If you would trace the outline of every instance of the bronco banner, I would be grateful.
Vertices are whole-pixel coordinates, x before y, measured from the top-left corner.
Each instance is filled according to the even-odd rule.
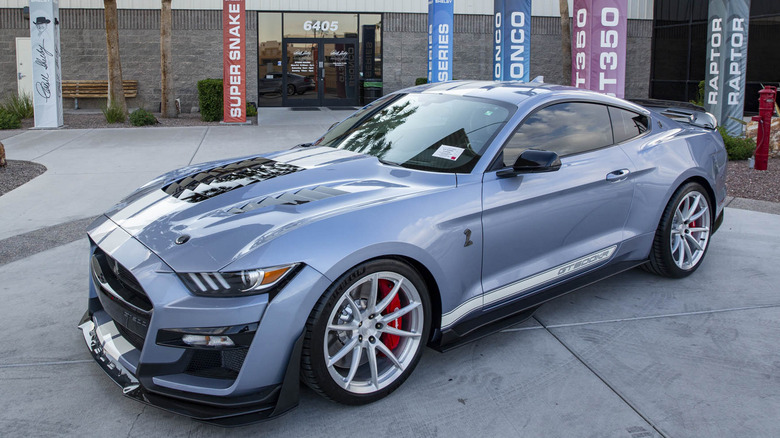
[[[245,0],[223,0],[223,122],[228,123],[246,123],[246,118],[246,27]]]
[[[495,81],[507,81],[512,80],[528,82],[530,73],[531,13],[531,0],[494,0],[494,19],[493,62],[494,66],[493,77]]]
[[[748,37],[748,28],[750,5],[750,0],[709,0],[708,29],[704,99],[705,108],[715,116],[720,124],[724,126],[730,135],[741,135],[742,127],[738,120],[742,120],[744,107]]]
[[[625,91],[625,74],[627,35],[627,0],[573,0],[572,70],[572,86],[596,91],[623,98]]]
[[[452,79],[453,17],[454,17],[453,0],[428,0],[428,83],[448,81]]]

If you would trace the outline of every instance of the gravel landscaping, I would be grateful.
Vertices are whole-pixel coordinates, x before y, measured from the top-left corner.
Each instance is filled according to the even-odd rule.
[[[738,198],[745,198],[780,203],[780,158],[769,159],[767,171],[759,171],[748,167],[748,161],[732,161],[728,163],[727,179],[728,195]]]
[[[0,167],[0,196],[20,186],[42,174],[47,170],[45,166],[34,162],[14,160],[7,160],[7,167]]]

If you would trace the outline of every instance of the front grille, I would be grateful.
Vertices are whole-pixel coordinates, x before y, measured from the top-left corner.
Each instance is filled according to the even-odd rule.
[[[114,321],[121,333],[132,345],[140,350],[143,346],[150,322],[153,305],[133,275],[123,266],[99,248],[96,248],[93,257],[93,272],[98,279],[95,286],[98,290],[98,297],[103,308]],[[101,283],[106,283],[111,290],[107,290]]]
[[[193,354],[187,369],[186,373],[199,377],[203,377],[235,380],[247,355],[248,348],[237,348],[226,350],[193,350]]]

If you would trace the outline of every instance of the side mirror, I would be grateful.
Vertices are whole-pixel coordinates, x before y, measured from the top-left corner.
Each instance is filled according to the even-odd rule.
[[[508,176],[513,176],[524,173],[535,173],[550,172],[559,170],[561,166],[561,162],[556,152],[541,150],[530,149],[523,152],[517,159],[513,165],[512,169],[508,169],[498,172],[497,176],[501,177]]]

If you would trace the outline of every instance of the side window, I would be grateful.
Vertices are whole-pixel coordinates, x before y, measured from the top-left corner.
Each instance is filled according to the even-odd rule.
[[[613,144],[613,137],[608,110],[605,105],[577,102],[568,102],[549,106],[540,110],[526,119],[507,144],[503,151],[503,161],[506,166],[511,166],[525,149],[541,149],[555,152],[561,157],[593,150]]]
[[[638,136],[647,131],[649,122],[646,116],[622,109],[613,107],[609,107],[609,112],[612,122],[615,143],[619,143]]]

